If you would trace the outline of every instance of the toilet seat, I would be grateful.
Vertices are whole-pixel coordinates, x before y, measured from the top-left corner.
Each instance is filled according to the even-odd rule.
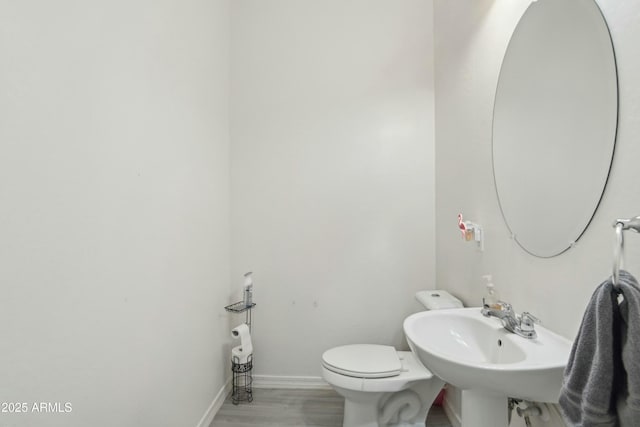
[[[336,347],[326,351],[322,357],[322,362],[324,367],[329,370],[342,375],[359,378],[382,378],[393,377],[399,375],[402,369],[402,363],[395,348],[390,346],[370,344],[356,344]]]
[[[373,378],[365,378],[352,373],[350,375],[342,374],[332,367],[327,365],[323,360],[322,367],[322,373],[324,380],[333,386],[349,390],[372,392],[393,392],[403,390],[412,382],[435,378],[432,373],[421,364],[412,352],[408,351],[396,351],[396,354],[399,359],[402,366],[400,373],[393,376]]]

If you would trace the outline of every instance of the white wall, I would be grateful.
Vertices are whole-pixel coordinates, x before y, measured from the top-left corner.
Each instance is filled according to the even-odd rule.
[[[595,287],[610,274],[613,238],[612,221],[618,217],[628,217],[640,214],[640,196],[636,184],[640,179],[640,170],[637,166],[640,152],[637,136],[640,132],[640,83],[637,78],[640,66],[637,54],[637,41],[640,37],[640,30],[635,19],[640,12],[640,3],[597,0],[611,29],[618,62],[620,94],[620,110],[618,139],[613,167],[605,195],[592,223],[576,247],[553,259],[541,259],[530,256],[512,241],[501,216],[495,192],[491,169],[491,135],[493,99],[501,61],[511,33],[529,3],[525,0],[469,0],[453,2],[437,0],[435,4],[435,52],[437,195],[437,285],[458,295],[469,305],[479,305],[483,292],[481,274],[492,273],[502,298],[513,303],[515,309],[529,311],[539,316],[547,327],[573,339],[577,331],[586,304]],[[478,253],[472,244],[463,243],[455,226],[457,212],[483,225],[486,233],[486,252]],[[640,238],[630,234],[627,238],[627,267],[635,274],[640,273]],[[544,227],[545,218],[541,218],[538,226]]]
[[[403,347],[402,320],[418,307],[412,296],[417,290],[434,286],[434,171],[432,2],[421,0],[385,1],[235,0],[232,4],[232,231],[232,274],[239,289],[242,273],[252,270],[255,275],[254,337],[257,375],[319,376],[321,352],[333,346],[359,342],[383,343]]]
[[[0,402],[70,402],[71,414],[0,414],[2,426],[196,426],[221,387],[227,371],[228,325],[222,307],[228,303],[229,258],[228,175],[228,1],[46,1],[0,1],[0,88],[0,326]]]
[[[598,0],[612,31],[618,61],[621,95],[618,143],[611,178],[599,211],[577,247],[553,259],[532,258],[511,241],[499,211],[492,180],[490,140],[493,97],[501,60],[510,35],[528,2],[508,0],[435,1],[390,1],[235,0],[231,7],[232,32],[230,53],[228,1],[45,2],[0,2],[0,53],[4,59],[0,74],[0,237],[0,321],[2,326],[0,401],[73,403],[73,413],[3,415],[2,422],[18,425],[79,426],[89,425],[154,426],[195,425],[224,383],[228,360],[228,318],[221,308],[229,302],[229,273],[238,298],[242,272],[255,271],[254,334],[258,375],[318,376],[321,351],[343,343],[374,342],[404,347],[401,320],[418,307],[411,297],[416,290],[436,286],[457,293],[468,305],[479,304],[483,290],[479,276],[491,272],[503,298],[540,316],[546,325],[572,339],[593,288],[609,274],[613,218],[640,214],[636,137],[640,132],[640,62],[635,52],[640,30],[633,19],[640,11],[636,3]],[[486,227],[486,252],[460,240],[454,222],[459,211]],[[628,269],[639,273],[640,238],[627,237]],[[229,172],[232,178],[232,237],[229,230]],[[232,71],[232,95],[227,91],[229,58]],[[229,153],[229,118],[234,145]],[[437,142],[434,162],[434,113]]]

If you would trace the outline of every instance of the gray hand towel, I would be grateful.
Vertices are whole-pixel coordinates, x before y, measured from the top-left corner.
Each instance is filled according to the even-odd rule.
[[[617,298],[610,278],[597,287],[587,307],[576,339],[573,344],[568,363],[566,367],[559,402],[566,421],[572,426],[589,427],[593,426],[610,427],[618,427],[615,402],[613,398],[616,373],[619,370],[614,361],[613,354],[620,351],[614,332],[617,320]]]
[[[619,283],[619,288],[624,298],[619,307],[622,321],[620,327],[622,351],[622,362],[623,374],[620,379],[620,384],[617,384],[617,410],[621,427],[640,426],[640,289],[635,278],[626,272],[621,272]]]
[[[616,291],[610,279],[600,285],[593,294],[585,313],[566,368],[560,398],[560,405],[565,419],[571,426],[582,427],[600,426],[607,427],[636,427],[640,425],[640,289],[635,278],[626,271],[621,270]],[[618,290],[622,295],[622,302],[618,306]]]

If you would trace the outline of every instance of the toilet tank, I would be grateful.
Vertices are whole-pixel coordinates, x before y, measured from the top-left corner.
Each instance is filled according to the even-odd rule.
[[[433,310],[457,308],[462,308],[463,306],[462,302],[458,299],[446,291],[440,290],[424,290],[416,293],[416,299],[428,310]]]

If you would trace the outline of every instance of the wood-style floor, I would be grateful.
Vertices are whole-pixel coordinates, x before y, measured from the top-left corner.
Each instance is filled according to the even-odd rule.
[[[342,397],[332,390],[263,389],[253,389],[254,400],[250,403],[242,402],[238,405],[234,405],[228,397],[209,427],[342,427],[344,402]],[[452,427],[441,407],[433,407],[429,413],[426,425],[430,427]]]

